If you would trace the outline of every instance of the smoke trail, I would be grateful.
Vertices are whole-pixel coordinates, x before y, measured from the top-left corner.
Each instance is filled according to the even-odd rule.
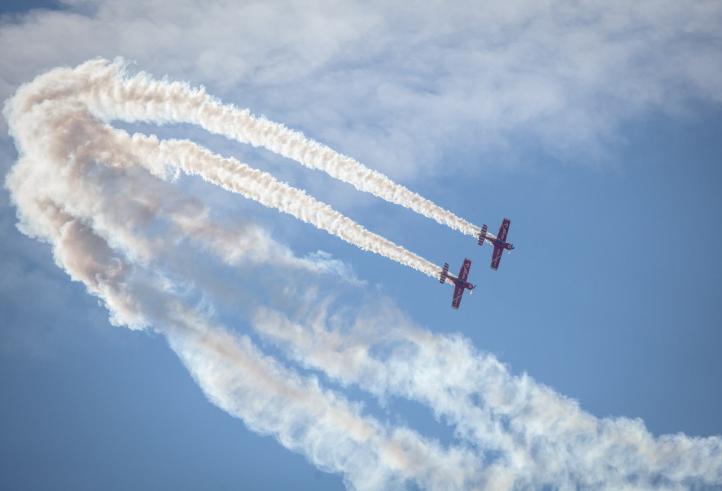
[[[598,419],[582,411],[577,404],[524,376],[515,378],[493,357],[479,354],[459,336],[437,336],[412,324],[394,308],[369,307],[349,326],[335,323],[323,313],[299,321],[266,309],[257,310],[255,329],[307,367],[318,369],[344,384],[355,384],[379,396],[400,395],[430,405],[441,419],[455,426],[459,438],[471,443],[474,452],[463,446],[445,449],[406,428],[390,427],[361,414],[361,410],[332,391],[324,390],[315,378],[301,376],[261,353],[248,337],[234,336],[193,309],[181,286],[159,266],[160,258],[177,263],[173,250],[186,236],[229,261],[272,261],[279,249],[270,244],[252,244],[254,240],[270,242],[264,235],[227,234],[208,219],[203,208],[167,192],[170,186],[154,188],[151,174],[170,181],[177,169],[194,174],[194,162],[203,162],[211,180],[255,192],[245,181],[247,170],[234,161],[219,158],[187,141],[164,141],[111,129],[90,119],[86,102],[73,99],[79,83],[62,70],[21,89],[5,111],[21,157],[6,180],[25,233],[51,243],[57,263],[107,304],[112,322],[139,329],[151,325],[162,331],[210,399],[257,431],[274,435],[286,447],[302,453],[318,467],[343,474],[349,486],[361,489],[394,489],[409,481],[430,489],[539,489],[545,486],[566,489],[694,488],[722,484],[722,440],[718,437],[652,436],[638,420]],[[107,83],[84,87],[99,101],[107,98]],[[172,225],[154,234],[159,216]],[[231,252],[237,244],[246,245],[236,255]],[[191,271],[185,280],[196,281]]]
[[[175,165],[186,174],[199,176],[209,182],[287,214],[327,232],[363,250],[375,253],[436,278],[440,271],[439,267],[387,239],[371,232],[349,218],[304,192],[277,180],[269,174],[252,168],[233,158],[222,158],[188,140],[176,140],[158,141],[152,137],[136,134],[131,138],[124,138],[124,134],[116,133],[116,142],[151,165],[161,165],[165,162]]]
[[[233,158],[222,158],[188,140],[159,141],[157,138],[136,133],[132,137],[125,132],[95,121],[88,112],[83,110],[82,103],[78,103],[73,87],[82,86],[86,81],[83,77],[74,77],[75,72],[65,70],[51,72],[37,82],[31,93],[18,98],[12,110],[20,113],[42,109],[44,100],[55,102],[66,100],[66,104],[82,104],[72,114],[74,137],[85,140],[78,152],[88,152],[115,165],[128,165],[125,161],[141,162],[154,175],[167,179],[174,176],[169,167],[174,167],[189,175],[196,175],[231,192],[238,193],[265,206],[281,211],[340,238],[345,241],[365,251],[374,252],[432,277],[437,277],[441,268],[385,238],[369,231],[349,218],[304,192],[279,181],[269,174],[250,167]],[[92,101],[104,101],[106,97],[116,97],[106,84],[94,85]],[[57,87],[62,86],[64,90],[58,92]],[[88,110],[93,112],[92,102]]]
[[[394,204],[400,205],[467,235],[478,236],[481,227],[474,225],[393,181],[380,172],[370,169],[359,162],[282,125],[251,114],[249,110],[223,104],[200,88],[193,88],[185,83],[160,81],[143,72],[131,76],[127,76],[122,59],[113,63],[100,59],[82,64],[73,71],[74,77],[84,77],[83,87],[74,88],[74,95],[85,100],[96,116],[106,120],[118,118],[127,121],[190,123],[197,125],[212,133],[269,150],[277,154],[296,161],[309,168],[321,170],[337,179]],[[49,97],[57,97],[58,91]]]
[[[283,349],[286,354],[306,367],[320,370],[344,385],[355,384],[381,398],[395,395],[419,401],[433,409],[438,417],[455,427],[457,436],[475,445],[487,456],[493,456],[498,478],[506,476],[510,488],[538,489],[548,486],[565,489],[675,489],[722,485],[722,437],[694,438],[679,434],[654,438],[639,420],[605,418],[600,420],[581,410],[576,402],[566,398],[526,376],[514,376],[493,356],[479,353],[462,337],[435,335],[416,326],[394,307],[388,304],[367,306],[353,316],[332,316],[318,299],[311,299],[308,304],[323,306],[304,310],[304,320],[293,322],[284,314],[265,308],[258,309],[253,327],[265,338]]]
[[[107,305],[113,323],[139,329],[151,326],[164,334],[211,401],[243,421],[256,432],[273,435],[286,447],[303,454],[318,468],[343,474],[348,486],[357,489],[402,489],[410,481],[429,489],[466,489],[484,484],[485,474],[471,450],[455,447],[446,449],[405,427],[389,426],[362,414],[362,410],[333,391],[323,389],[315,378],[303,377],[260,352],[247,336],[234,336],[189,306],[182,288],[157,264],[162,261],[173,261],[178,238],[189,232],[200,235],[192,238],[206,244],[216,244],[219,234],[205,235],[215,227],[193,204],[167,193],[168,187],[154,186],[155,179],[140,168],[129,149],[112,141],[112,136],[122,140],[128,136],[92,125],[82,107],[70,99],[47,101],[22,113],[16,110],[35,89],[32,84],[21,89],[5,110],[20,156],[8,176],[7,185],[17,209],[23,232],[51,244],[56,263]],[[163,162],[151,160],[146,167],[153,173],[166,177]],[[155,237],[158,219],[178,226]],[[259,250],[249,249],[249,256],[257,255]],[[111,138],[103,146],[102,136]]]

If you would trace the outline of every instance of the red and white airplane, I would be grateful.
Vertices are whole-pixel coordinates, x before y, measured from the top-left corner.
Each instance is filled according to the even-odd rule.
[[[457,278],[448,273],[449,268],[449,264],[445,262],[440,275],[440,283],[446,283],[448,280],[454,284],[454,291],[452,299],[452,307],[458,309],[464,292],[467,288],[471,292],[476,286],[467,281],[471,264],[471,260],[467,259],[464,260]]]
[[[506,242],[506,240],[510,224],[510,220],[508,218],[504,218],[499,230],[499,234],[495,237],[491,234],[487,234],[487,226],[485,223],[480,232],[478,240],[478,245],[483,245],[485,240],[492,244],[493,248],[491,267],[493,270],[497,270],[503,253],[505,250],[510,251],[514,248],[513,244]]]

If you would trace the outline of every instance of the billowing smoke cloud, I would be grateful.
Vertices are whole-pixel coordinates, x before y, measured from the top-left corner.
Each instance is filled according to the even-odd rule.
[[[411,429],[383,423],[312,376],[302,375],[262,352],[248,336],[235,334],[218,323],[206,303],[217,299],[198,272],[177,256],[178,243],[189,242],[197,253],[208,252],[229,264],[284,262],[282,266],[312,271],[326,271],[323,260],[299,259],[252,224],[229,232],[204,206],[172,185],[177,172],[196,174],[213,183],[312,222],[334,231],[336,215],[312,198],[234,160],[218,157],[191,142],[127,134],[93,118],[137,120],[141,97],[123,105],[109,81],[118,81],[117,66],[95,61],[75,69],[85,74],[74,78],[75,70],[56,70],[21,88],[4,110],[21,157],[6,179],[23,232],[51,244],[56,263],[106,304],[113,323],[139,329],[151,326],[164,334],[210,400],[258,432],[273,435],[285,447],[301,453],[318,468],[342,474],[348,487],[359,489],[401,489],[410,484],[426,489],[538,489],[547,486],[565,489],[677,489],[722,485],[722,439],[651,435],[638,420],[598,419],[582,411],[577,404],[525,376],[515,377],[492,356],[481,354],[460,336],[440,336],[415,326],[390,304],[363,307],[356,315],[331,316],[318,298],[311,298],[301,317],[254,304],[252,326],[265,339],[277,344],[290,359],[346,385],[351,383],[380,398],[399,395],[429,405],[440,419],[455,428],[456,442],[447,448]],[[191,292],[189,284],[204,288],[201,302]],[[151,112],[158,99],[147,99],[144,111]],[[165,101],[161,111],[173,111],[173,103]],[[141,93],[153,89],[143,82]],[[160,92],[170,84],[156,83]],[[134,91],[132,82],[121,90]]]

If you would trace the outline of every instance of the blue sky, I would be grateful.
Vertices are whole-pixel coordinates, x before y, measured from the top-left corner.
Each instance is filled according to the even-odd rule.
[[[387,301],[417,325],[439,335],[461,333],[478,351],[495,355],[514,374],[528,374],[598,418],[640,418],[653,435],[713,436],[722,433],[722,399],[719,395],[722,279],[722,202],[721,193],[722,66],[719,62],[719,8],[699,2],[682,14],[671,4],[655,9],[644,3],[632,12],[623,3],[577,11],[560,1],[548,7],[490,5],[483,13],[460,4],[409,13],[400,7],[318,6],[304,11],[279,4],[243,7],[228,13],[214,5],[199,13],[190,3],[171,10],[162,2],[152,3],[141,16],[123,3],[70,2],[55,10],[5,15],[0,26],[0,61],[1,95],[5,100],[24,82],[57,65],[74,65],[96,55],[132,59],[139,70],[205,85],[210,93],[300,130],[400,182],[460,216],[495,229],[504,215],[512,219],[510,238],[518,247],[496,273],[488,269],[489,248],[479,249],[470,238],[269,153],[209,135],[193,127],[138,125],[131,129],[193,139],[224,155],[234,155],[311,193],[370,229],[439,264],[448,261],[454,270],[465,256],[473,259],[472,278],[479,286],[456,313],[449,308],[450,289],[412,270],[356,248],[306,224],[193,179],[181,178],[178,189],[210,206],[224,224],[238,219],[258,224],[300,257],[323,250],[350,267],[363,285],[349,285],[336,277],[313,281],[338,295],[337,308],[357,309]],[[262,436],[209,401],[161,334],[110,326],[107,309],[55,265],[49,247],[16,231],[16,208],[3,188],[0,208],[2,280],[0,287],[0,374],[5,403],[0,408],[0,484],[8,489],[290,489],[344,489],[344,477],[316,469],[304,455],[287,450],[272,436]],[[396,396],[382,402],[355,384],[345,385],[299,363],[252,329],[250,306],[267,290],[241,281],[257,269],[230,271],[214,260],[199,255],[196,266],[224,287],[238,280],[238,305],[222,297],[215,306],[218,318],[238,332],[249,332],[261,348],[301,374],[317,374],[324,386],[365,404],[364,412],[393,427],[402,423],[449,446],[456,441],[452,425],[436,420],[428,406]],[[4,175],[18,157],[4,121],[1,154]],[[296,273],[268,271],[269,280],[299,281]],[[274,297],[262,301],[281,310],[287,300]],[[389,318],[388,330],[398,329],[396,318]]]

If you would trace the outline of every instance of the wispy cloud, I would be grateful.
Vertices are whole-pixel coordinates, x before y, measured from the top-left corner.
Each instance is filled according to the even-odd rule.
[[[36,12],[0,28],[0,44],[13,47],[0,54],[0,96],[8,96],[20,83],[59,63],[75,64],[93,56],[124,56],[154,70],[197,83],[211,84],[215,92],[263,111],[300,129],[311,128],[316,138],[379,169],[407,178],[445,170],[455,163],[441,157],[462,148],[490,158],[498,148],[506,151],[505,163],[525,145],[540,146],[560,157],[586,163],[606,147],[623,139],[621,124],[644,117],[650,111],[681,113],[690,101],[718,104],[722,99],[722,67],[718,29],[722,21],[722,9],[717,2],[637,2],[571,3],[559,0],[547,2],[435,3],[421,7],[387,3],[317,2],[301,7],[293,1],[230,6],[224,2],[175,2],[172,9],[162,2],[67,2],[64,11]]]

